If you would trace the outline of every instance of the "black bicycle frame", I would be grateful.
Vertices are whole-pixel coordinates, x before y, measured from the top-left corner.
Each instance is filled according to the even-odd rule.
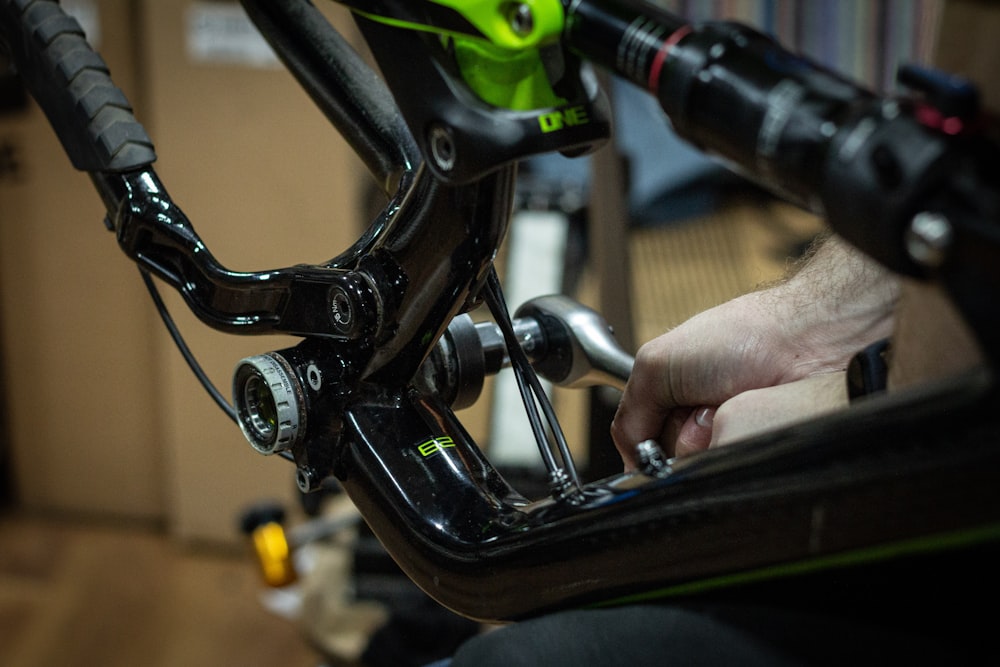
[[[391,201],[355,246],[324,264],[248,273],[230,271],[217,263],[155,175],[151,143],[76,26],[52,1],[0,0],[0,35],[77,167],[91,173],[121,247],[136,263],[180,291],[191,309],[209,326],[236,334],[283,332],[303,337],[299,345],[279,352],[306,415],[290,451],[303,489],[313,489],[334,474],[402,569],[432,597],[461,614],[487,620],[517,619],[561,607],[688,591],[856,561],[971,544],[994,544],[1000,535],[997,423],[989,417],[996,396],[989,376],[863,405],[850,411],[755,439],[736,449],[714,451],[588,484],[581,492],[530,502],[503,480],[441,398],[416,388],[410,381],[454,316],[477,305],[511,213],[516,161],[534,150],[587,150],[608,133],[601,95],[583,81],[572,90],[598,122],[556,145],[519,140],[513,149],[488,131],[478,138],[487,146],[452,175],[425,160],[427,138],[415,120],[454,110],[464,132],[476,126],[451,107],[396,100],[406,77],[448,76],[431,58],[426,36],[359,16],[359,24],[391,86],[392,93],[307,0],[243,0],[248,13],[323,111],[359,154]],[[785,51],[763,36],[729,24],[690,26],[670,15],[631,3],[567,1],[566,55],[591,59],[654,91],[679,131],[709,150],[722,154],[780,192],[822,211],[837,231],[894,269],[943,280],[974,327],[992,362],[1000,346],[990,303],[997,291],[995,145],[978,137],[949,137],[928,127],[903,105],[892,105]],[[932,263],[914,257],[906,242],[913,217],[928,210],[951,220],[954,242]],[[496,110],[500,123],[526,128],[525,116]]]

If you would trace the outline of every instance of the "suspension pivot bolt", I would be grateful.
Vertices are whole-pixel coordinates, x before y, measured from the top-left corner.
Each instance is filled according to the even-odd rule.
[[[347,338],[353,339],[378,331],[382,315],[380,301],[371,279],[362,272],[352,272],[339,278],[328,290],[329,317],[333,332]]]
[[[352,334],[356,325],[356,315],[353,300],[346,290],[341,285],[334,285],[330,291],[330,315],[335,329],[340,333],[347,335]]]
[[[457,160],[457,151],[452,132],[447,126],[436,124],[429,129],[428,140],[430,151],[430,156],[437,169],[444,173],[450,172],[455,168]]]
[[[511,30],[517,35],[523,37],[528,35],[534,30],[534,19],[530,5],[524,2],[518,2],[513,5],[508,14],[508,19]]]

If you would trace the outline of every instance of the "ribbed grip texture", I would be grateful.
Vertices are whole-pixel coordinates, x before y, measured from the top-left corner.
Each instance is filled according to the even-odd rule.
[[[66,14],[58,4],[49,0],[0,0],[0,48],[6,43],[12,59],[27,88],[43,110],[75,167],[85,171],[122,172],[148,165],[156,159],[152,142],[142,125],[135,119],[130,104],[121,90],[112,82],[106,62],[89,45],[78,22]]]

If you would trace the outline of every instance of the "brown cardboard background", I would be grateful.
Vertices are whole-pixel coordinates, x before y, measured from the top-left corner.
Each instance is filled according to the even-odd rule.
[[[293,466],[254,454],[235,427],[206,395],[165,333],[134,268],[101,223],[105,212],[86,175],[74,171],[40,112],[32,106],[28,113],[0,118],[0,137],[15,144],[23,168],[0,183],[0,278],[7,405],[17,502],[30,509],[163,521],[183,540],[234,540],[237,513],[248,503],[264,497],[293,498]],[[99,49],[157,146],[156,172],[217,259],[233,270],[259,270],[328,259],[348,247],[363,229],[358,202],[365,171],[285,70],[237,64],[192,63],[185,50],[187,0],[102,0],[97,3],[102,38]],[[231,370],[241,357],[295,344],[295,338],[237,337],[212,331],[194,319],[171,289],[163,292],[179,327],[212,379],[227,396]],[[322,3],[347,30],[346,14],[333,3]]]
[[[147,94],[149,121],[156,134],[160,155],[157,169],[175,201],[181,206],[219,262],[233,270],[259,270],[329,259],[350,245],[360,235],[358,196],[365,171],[286,71],[235,64],[193,63],[185,54],[186,13],[193,3],[182,0],[143,2],[146,65],[150,84]],[[262,457],[252,450],[237,429],[206,396],[179,355],[169,350],[161,335],[163,429],[166,469],[166,510],[173,533],[186,540],[216,540],[235,536],[235,518],[244,505],[263,498],[291,499],[294,491],[293,466],[279,459]],[[228,396],[231,372],[239,358],[292,345],[296,339],[279,337],[238,337],[213,331],[198,323],[173,293],[167,295],[178,323],[209,374]]]
[[[157,341],[153,326],[153,313],[135,272],[103,225],[104,210],[86,175],[74,171],[41,113],[32,105],[27,112],[0,117],[0,135],[14,150],[20,168],[0,181],[0,303],[8,430],[17,498],[29,508],[154,519],[163,516],[163,498],[161,419],[150,378],[156,376]],[[100,50],[120,87],[131,97],[136,91],[136,71],[130,27],[131,7],[127,0],[103,0],[99,3],[104,39]]]
[[[948,72],[969,78],[978,84],[985,106],[995,112],[1000,108],[1000,45],[997,38],[1000,33],[1000,4],[989,0],[949,0],[945,3],[937,46],[936,66]]]

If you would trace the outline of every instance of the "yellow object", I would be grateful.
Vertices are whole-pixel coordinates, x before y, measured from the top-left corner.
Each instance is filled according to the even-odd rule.
[[[257,556],[263,577],[267,585],[273,587],[281,587],[293,583],[298,578],[291,557],[291,551],[282,525],[276,522],[267,522],[254,529],[251,536],[254,550]]]

